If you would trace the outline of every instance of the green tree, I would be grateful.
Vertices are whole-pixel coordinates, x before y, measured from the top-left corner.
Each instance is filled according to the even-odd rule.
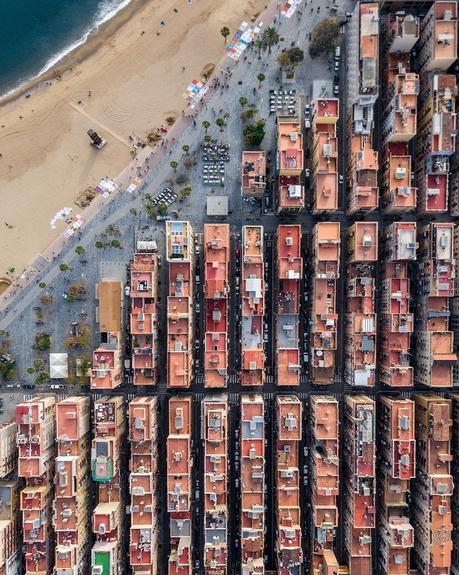
[[[168,206],[166,204],[162,203],[160,203],[157,207],[157,209],[160,215],[164,215],[166,214],[168,210]]]
[[[258,57],[258,59],[261,59],[261,54],[265,49],[266,51],[267,46],[266,42],[262,37],[258,37],[256,41],[255,42],[255,47],[257,51]]]
[[[288,51],[289,53],[289,58],[292,66],[296,66],[301,63],[304,59],[304,54],[303,50],[298,47],[293,47]]]
[[[221,34],[224,38],[225,44],[226,42],[226,40],[230,33],[229,27],[223,26],[220,31]]]
[[[133,207],[130,208],[130,213],[134,215],[134,216],[137,215],[137,209]]]
[[[45,351],[49,349],[50,349],[51,343],[51,339],[49,334],[45,332],[38,332],[35,336],[35,342],[33,346],[34,349],[41,351]]]
[[[115,237],[119,237],[121,234],[121,233],[118,227],[113,224],[109,224],[105,230],[108,235],[111,235]]]
[[[35,373],[35,369],[32,367],[28,367],[26,371],[28,374],[33,375],[31,374]]]
[[[210,135],[205,135],[204,139],[205,143],[210,143],[212,139]]]
[[[85,356],[79,356],[76,361],[76,373],[80,384],[84,384],[89,378],[90,372],[92,366],[89,357]]]
[[[175,172],[177,171],[178,163],[175,161],[171,161],[170,164],[171,167],[174,171]]]
[[[259,73],[257,76],[257,78],[259,82],[259,87],[261,87],[262,82],[266,79],[265,75],[263,73]]]
[[[259,146],[263,139],[265,135],[265,120],[259,120],[254,124],[250,125],[245,128],[243,133],[244,137],[245,144],[249,146]]]
[[[39,288],[44,289],[48,286],[47,285],[45,282],[41,282],[37,285],[39,285]]]
[[[271,54],[272,47],[278,44],[280,40],[280,36],[275,27],[269,27],[265,29],[262,35],[262,39],[266,45],[268,49],[268,54]]]
[[[190,186],[185,186],[180,192],[181,197],[183,198],[187,197],[191,195],[192,189]]]
[[[117,248],[121,249],[122,246],[120,241],[116,239],[113,239],[111,242],[111,247]]]
[[[226,124],[225,125],[225,120],[222,118],[218,118],[215,120],[215,124],[220,127],[220,131],[223,132],[223,129]]]
[[[62,261],[59,265],[60,272],[61,271],[65,272],[68,271],[72,271],[72,269],[67,263],[63,262]]]
[[[338,46],[340,25],[338,20],[334,18],[329,17],[324,19],[316,25],[311,34],[311,40],[309,46],[309,55],[314,58],[323,54],[325,55],[335,50],[337,44]]]
[[[299,47],[294,47],[281,53],[278,58],[278,61],[284,71],[289,75],[293,75],[296,66],[303,61],[304,57],[304,53]]]
[[[258,109],[252,108],[246,111],[246,118],[248,119],[252,119],[256,114]]]
[[[101,241],[99,240],[95,242],[95,247],[99,249],[101,249],[105,247],[105,244]]]
[[[242,107],[246,106],[248,102],[247,98],[243,96],[242,95],[239,99],[239,102]]]
[[[75,252],[76,254],[81,256],[85,255],[86,251],[84,247],[80,245],[78,245],[77,247],[76,245]]]
[[[45,372],[41,372],[36,378],[35,380],[35,384],[37,385],[41,385],[47,381],[49,380],[49,374]]]
[[[40,358],[35,358],[34,361],[34,367],[36,370],[40,370],[43,366],[43,360]]]
[[[208,131],[208,129],[210,126],[210,122],[206,120],[205,119],[202,123],[203,128],[204,127],[206,135]]]
[[[187,155],[188,155],[190,150],[190,146],[186,144],[185,143],[182,147],[182,149],[186,156]]]

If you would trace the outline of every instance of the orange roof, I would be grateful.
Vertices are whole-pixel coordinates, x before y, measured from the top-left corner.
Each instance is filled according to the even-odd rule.
[[[348,230],[348,235],[349,241],[352,247],[352,257],[349,261],[377,261],[378,257],[378,222],[363,221],[365,222],[355,222]]]
[[[121,328],[122,284],[118,281],[102,280],[98,285],[99,313],[99,323],[101,332],[120,332]]]
[[[277,127],[278,143],[279,165],[279,173],[287,175],[290,173],[300,173],[303,169],[304,154],[303,145],[303,137],[300,122],[296,120],[292,120],[284,122],[279,120]]]

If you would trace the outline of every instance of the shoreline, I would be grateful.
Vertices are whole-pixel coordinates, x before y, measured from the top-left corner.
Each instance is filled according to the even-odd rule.
[[[48,82],[53,81],[59,81],[58,78],[68,74],[75,67],[82,64],[99,50],[104,45],[139,11],[143,10],[148,4],[150,0],[130,0],[128,4],[123,7],[110,18],[104,22],[94,27],[88,34],[87,39],[66,54],[57,62],[44,72],[40,72],[34,77],[26,81],[12,90],[0,96],[0,108],[9,106],[16,103],[19,99],[29,93],[32,94],[49,86]]]
[[[266,0],[200,0],[191,6],[183,0],[134,0],[103,26],[100,33],[69,55],[66,61],[67,70],[73,66],[73,72],[64,74],[61,81],[46,82],[42,77],[34,82],[35,88],[30,99],[22,96],[31,92],[30,84],[0,107],[4,111],[0,128],[0,199],[5,207],[0,225],[0,241],[4,248],[0,257],[0,276],[22,284],[21,274],[28,271],[61,235],[65,229],[59,222],[57,229],[50,229],[49,221],[65,206],[72,206],[74,215],[82,212],[75,202],[88,187],[94,188],[104,177],[117,178],[131,163],[132,136],[145,140],[149,133],[158,129],[170,115],[177,119],[167,138],[178,129],[182,115],[188,104],[183,95],[184,89],[192,79],[200,79],[203,68],[211,63],[215,65],[225,58],[225,44],[220,34],[221,27],[226,24],[234,32],[243,20],[250,21],[264,13]],[[109,143],[101,152],[91,147],[86,133],[89,128],[96,129]],[[6,272],[13,267],[17,270],[12,274]],[[163,19],[167,26],[159,27]]]

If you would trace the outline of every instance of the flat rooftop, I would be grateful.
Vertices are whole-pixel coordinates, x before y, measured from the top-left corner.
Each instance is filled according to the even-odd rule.
[[[121,332],[121,316],[122,294],[122,283],[119,281],[103,280],[98,283],[99,317],[100,332]]]

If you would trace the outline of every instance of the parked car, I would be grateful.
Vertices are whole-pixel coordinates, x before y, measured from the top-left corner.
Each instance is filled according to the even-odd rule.
[[[64,386],[61,384],[53,384],[49,387],[52,389],[63,389]]]
[[[342,174],[340,174],[339,177],[339,183],[341,186],[344,182],[344,178]]]

